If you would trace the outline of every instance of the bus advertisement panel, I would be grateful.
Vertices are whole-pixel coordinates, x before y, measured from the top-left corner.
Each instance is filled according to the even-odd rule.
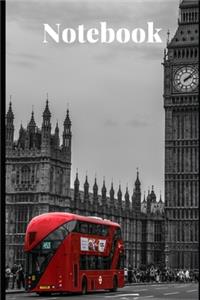
[[[120,225],[111,221],[93,217],[88,217],[67,213],[56,212],[43,214],[33,218],[28,225],[26,231],[24,248],[26,255],[26,290],[40,294],[56,292],[81,292],[84,294],[87,292],[102,289],[116,291],[118,287],[120,288],[124,286],[124,247],[121,235],[121,230]]]

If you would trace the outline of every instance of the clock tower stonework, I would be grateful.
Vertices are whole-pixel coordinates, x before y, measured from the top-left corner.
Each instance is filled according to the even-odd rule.
[[[198,0],[181,0],[179,7],[180,10],[177,30],[173,38],[168,43],[164,59],[164,98],[165,120],[165,210],[166,214],[165,231],[165,260],[167,267],[182,269],[180,268],[198,269],[199,265],[198,255],[199,219],[199,131],[199,106],[198,102],[199,90],[199,72],[198,68],[199,58],[199,52],[198,48],[199,38],[199,31],[198,27],[199,17],[199,13]]]

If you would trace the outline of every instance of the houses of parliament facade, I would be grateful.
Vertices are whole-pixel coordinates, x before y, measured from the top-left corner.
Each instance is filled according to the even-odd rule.
[[[107,188],[104,179],[100,186],[95,177],[91,188],[87,175],[81,189],[77,172],[74,182],[74,188],[70,188],[71,174],[71,155],[72,133],[70,115],[68,109],[63,124],[61,142],[58,124],[52,130],[50,106],[48,98],[44,107],[42,125],[40,129],[36,124],[33,111],[26,129],[21,124],[18,139],[14,141],[14,114],[11,101],[6,116],[6,263],[10,265],[14,263],[24,263],[23,243],[27,224],[34,216],[51,211],[61,211],[99,217],[116,221],[121,225],[125,247],[126,266],[138,267],[152,265],[159,266],[163,265],[173,268],[198,268],[198,168],[198,82],[198,51],[197,47],[198,25],[198,0],[183,0],[180,4],[180,16],[176,33],[172,40],[168,43],[164,58],[164,98],[165,120],[165,203],[155,195],[153,186],[146,197],[142,197],[140,178],[138,169],[133,184],[132,191],[122,191],[120,185],[115,191],[112,181]]]

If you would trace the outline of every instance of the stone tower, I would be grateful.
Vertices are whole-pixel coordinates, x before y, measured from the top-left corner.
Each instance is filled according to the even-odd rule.
[[[199,73],[198,69],[199,55],[198,49],[199,35],[198,25],[199,15],[198,0],[181,0],[179,7],[180,11],[178,23],[178,27],[174,36],[168,43],[164,58],[164,98],[165,120],[165,205],[166,219],[165,230],[166,234],[165,238],[166,246],[166,262],[167,266],[175,268],[188,268],[193,269],[198,267],[198,222],[199,218],[198,214],[199,198],[199,172],[198,166],[199,158],[198,153],[199,133],[198,129],[199,117],[198,91],[199,81]]]
[[[43,114],[42,129],[38,128],[34,119],[34,113],[32,112],[31,117],[26,129],[21,125],[18,139],[14,141],[14,117],[11,102],[6,116],[6,260],[11,266],[15,262],[20,263],[24,263],[24,259],[23,246],[26,227],[31,218],[39,214],[51,211],[66,211],[70,206],[70,189],[71,155],[71,123],[68,110],[64,124],[63,139],[63,145],[60,145],[59,138],[59,129],[57,123],[54,133],[51,132],[51,116],[48,99]]]

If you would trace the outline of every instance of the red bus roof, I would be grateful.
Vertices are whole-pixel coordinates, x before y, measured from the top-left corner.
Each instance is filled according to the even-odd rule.
[[[38,242],[45,238],[49,233],[58,227],[67,222],[72,220],[76,220],[93,223],[98,224],[102,224],[111,226],[120,227],[121,226],[117,223],[113,222],[109,220],[97,218],[97,217],[86,216],[82,216],[70,213],[60,212],[52,212],[48,213],[45,213],[37,216],[32,219],[29,223],[26,230],[25,243],[25,248],[24,246],[25,251],[29,251],[30,250],[36,246]],[[35,232],[37,236],[35,240],[29,246],[28,233]]]

